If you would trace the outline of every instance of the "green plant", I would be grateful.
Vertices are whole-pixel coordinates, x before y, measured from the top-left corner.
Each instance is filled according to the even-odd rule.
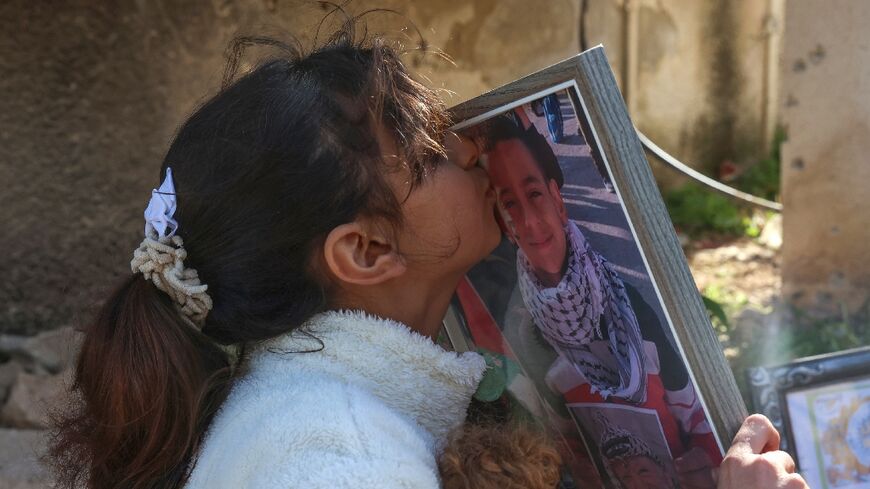
[[[765,158],[749,167],[733,181],[733,186],[748,193],[774,201],[780,194],[781,144],[787,140],[785,129],[780,127],[776,131],[772,142],[770,154]]]
[[[729,320],[722,303],[714,299],[702,294],[702,300],[713,325],[719,334],[724,334],[728,332],[730,328]]]
[[[676,227],[692,236],[710,232],[733,235],[744,235],[746,226],[744,219],[747,215],[726,197],[693,183],[690,183],[666,193],[665,202],[672,220]]]
[[[697,183],[691,182],[665,193],[664,199],[673,223],[681,230],[694,237],[707,233],[714,233],[735,236],[758,237],[761,229],[757,220],[752,218],[752,209]],[[749,167],[730,184],[734,187],[754,195],[774,200],[778,197],[780,189],[781,145],[786,139],[785,131],[780,128],[775,134],[770,155]]]
[[[865,310],[855,316],[850,316],[843,305],[840,319],[818,319],[799,309],[792,309],[795,326],[791,329],[790,348],[793,358],[820,354],[854,348],[870,343],[870,321]]]

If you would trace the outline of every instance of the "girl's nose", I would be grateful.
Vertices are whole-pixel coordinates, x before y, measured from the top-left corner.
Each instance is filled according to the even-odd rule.
[[[445,140],[445,147],[449,161],[466,170],[473,168],[477,163],[479,156],[479,151],[477,145],[469,138],[448,130]]]

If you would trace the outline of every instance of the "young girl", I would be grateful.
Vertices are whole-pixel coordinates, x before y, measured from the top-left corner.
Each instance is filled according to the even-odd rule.
[[[233,82],[196,111],[180,129],[168,151],[146,212],[145,239],[132,257],[132,273],[109,298],[86,332],[76,369],[72,407],[59,422],[53,448],[62,487],[117,488],[437,488],[441,482],[437,461],[443,452],[442,478],[449,487],[546,487],[558,461],[532,438],[473,428],[467,437],[449,436],[463,425],[466,408],[483,374],[484,362],[478,355],[448,353],[432,343],[456,285],[465,272],[497,244],[500,233],[493,216],[494,194],[471,146],[447,131],[448,115],[433,93],[409,77],[394,51],[380,41],[356,42],[350,26],[307,56],[285,45],[286,55],[269,60]],[[760,451],[774,434],[758,420],[752,435],[763,443],[746,446],[739,464]],[[758,473],[785,475],[782,463],[766,463]],[[237,66],[239,49],[229,65]]]

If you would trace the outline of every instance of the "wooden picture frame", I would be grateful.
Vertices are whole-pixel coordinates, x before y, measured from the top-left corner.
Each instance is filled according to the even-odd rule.
[[[833,353],[803,358],[786,364],[751,368],[747,372],[754,408],[769,418],[781,434],[781,449],[790,453],[794,459],[798,468],[812,487],[838,487],[835,481],[822,481],[826,476],[822,460],[819,424],[823,420],[819,413],[814,413],[813,401],[826,402],[826,406],[836,410],[837,399],[854,395],[857,386],[863,390],[865,418],[870,420],[870,346]],[[870,481],[870,461],[864,456],[865,483]],[[848,441],[844,439],[835,442],[848,447]],[[870,428],[869,421],[865,421],[865,430]],[[865,441],[870,434],[865,432],[863,436]]]
[[[593,126],[584,130],[595,137],[594,151],[606,162],[612,184],[617,189],[636,242],[642,251],[645,264],[656,287],[663,310],[668,319],[680,352],[702,399],[714,432],[721,446],[727,447],[747,414],[746,409],[694,281],[660,193],[602,47],[598,46],[578,55],[453,107],[451,111],[458,131],[473,125],[513,106],[532,101],[544,91],[566,90],[577,113],[582,124]],[[456,321],[446,321],[448,334],[458,335]]]

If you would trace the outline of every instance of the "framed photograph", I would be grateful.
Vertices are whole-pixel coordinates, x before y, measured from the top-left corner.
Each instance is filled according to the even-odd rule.
[[[599,441],[590,446],[595,459],[603,462],[599,470],[611,480],[619,483],[618,487],[645,487],[668,488],[678,487],[673,459],[663,427],[657,414],[654,410],[627,405],[608,403],[582,403],[568,405],[587,438]],[[644,484],[631,484],[635,480]],[[627,452],[632,452],[632,456],[625,456]]]
[[[783,435],[781,447],[792,455],[799,470],[811,487],[845,489],[870,488],[870,347],[806,358],[783,365],[750,369],[748,373],[755,408],[770,418]]]
[[[747,413],[695,285],[658,189],[601,46],[452,108],[456,132],[475,144],[497,196],[496,216],[503,230],[503,240],[494,253],[471,271],[460,284],[444,327],[453,349],[483,352],[490,366],[477,396],[482,400],[506,399],[513,415],[536,421],[557,441],[566,461],[562,487],[571,487],[574,480],[599,481],[603,487],[632,487],[631,481],[643,476],[655,487],[680,487],[681,474],[674,467],[690,465],[708,472],[720,464],[723,452]],[[691,464],[674,464],[680,458],[692,458]]]

